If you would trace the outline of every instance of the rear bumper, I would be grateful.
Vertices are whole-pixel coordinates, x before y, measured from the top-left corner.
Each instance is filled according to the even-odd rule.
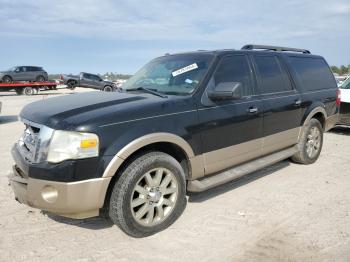
[[[325,131],[328,131],[334,127],[339,121],[339,114],[337,114],[339,113],[335,114],[327,118],[325,122]]]
[[[80,219],[99,215],[99,210],[103,205],[108,186],[111,178],[98,178],[68,183],[51,181],[29,178],[22,175],[14,168],[12,173],[9,177],[9,181],[15,195],[16,200],[29,206],[50,212],[61,216]]]

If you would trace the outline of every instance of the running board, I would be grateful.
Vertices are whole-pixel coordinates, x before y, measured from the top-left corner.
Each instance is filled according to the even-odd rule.
[[[250,173],[254,172],[263,168],[269,166],[286,159],[292,156],[299,151],[297,149],[294,145],[294,147],[283,150],[252,161],[246,163],[238,166],[231,169],[203,179],[189,181],[187,186],[187,190],[191,192],[201,192],[212,188],[226,183],[236,179]]]

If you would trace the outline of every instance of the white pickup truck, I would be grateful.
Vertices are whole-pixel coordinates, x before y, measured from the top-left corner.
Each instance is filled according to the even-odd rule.
[[[339,88],[340,88],[341,103],[340,108],[340,115],[339,124],[348,125],[350,125],[350,77],[348,77],[342,84]]]

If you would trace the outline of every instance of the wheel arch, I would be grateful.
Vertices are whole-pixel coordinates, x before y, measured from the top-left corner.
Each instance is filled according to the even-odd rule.
[[[324,108],[320,106],[319,106],[317,107],[316,107],[311,110],[306,114],[305,114],[303,122],[303,126],[307,125],[313,117],[320,121],[320,122],[324,131],[326,127],[327,114]]]
[[[7,74],[3,75],[5,76],[2,76],[1,80],[2,80],[6,77],[8,77],[12,80],[10,81],[13,81],[13,77],[11,75]]]
[[[153,133],[141,137],[129,143],[120,150],[118,152],[113,158],[108,165],[103,174],[103,177],[113,177],[122,167],[126,163],[135,156],[143,152],[148,151],[160,151],[168,154],[172,156],[179,161],[185,170],[187,176],[191,176],[193,168],[191,164],[191,160],[195,158],[195,156],[191,146],[181,137],[170,133]]]

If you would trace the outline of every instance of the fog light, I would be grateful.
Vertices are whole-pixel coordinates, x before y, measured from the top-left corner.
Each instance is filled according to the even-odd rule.
[[[46,202],[50,203],[54,203],[56,200],[58,196],[58,193],[57,189],[51,186],[48,185],[43,188],[41,193],[42,197]]]

